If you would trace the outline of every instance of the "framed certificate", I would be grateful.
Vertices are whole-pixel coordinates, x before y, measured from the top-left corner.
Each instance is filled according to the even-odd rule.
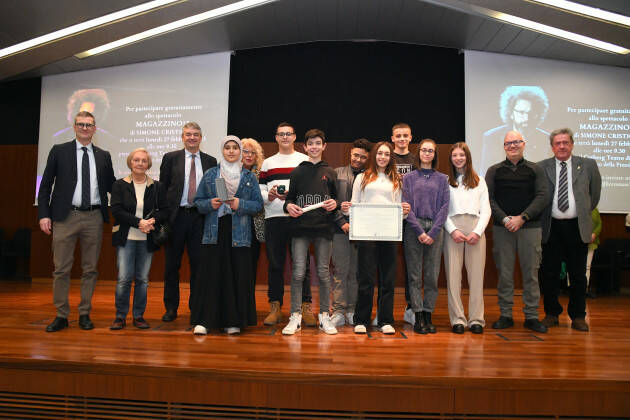
[[[349,240],[390,241],[402,241],[402,224],[403,214],[401,204],[377,204],[353,203],[350,209],[350,225]]]

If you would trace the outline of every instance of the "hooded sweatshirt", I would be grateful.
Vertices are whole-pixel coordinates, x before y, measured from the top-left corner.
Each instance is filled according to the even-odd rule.
[[[287,205],[291,203],[297,205],[302,208],[331,199],[337,199],[336,182],[336,172],[323,161],[314,164],[309,161],[304,161],[290,173],[290,186],[284,206],[284,211],[287,212]],[[338,209],[328,213],[324,208],[319,208],[303,214],[299,217],[295,218],[290,217],[289,227],[292,237],[323,237],[331,240],[335,231],[335,226],[342,226],[346,220]]]

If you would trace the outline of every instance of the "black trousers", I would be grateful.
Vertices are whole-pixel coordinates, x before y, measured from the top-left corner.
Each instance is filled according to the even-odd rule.
[[[560,288],[560,275],[562,262],[565,262],[570,283],[569,292],[569,301],[567,312],[571,319],[585,318],[586,305],[585,301],[586,289],[586,262],[588,251],[588,244],[581,241],[577,217],[576,219],[552,219],[550,236],[548,242],[542,245],[542,282],[544,297],[544,310],[547,315],[557,316],[562,313],[563,309],[558,300]]]
[[[192,295],[193,297],[201,256],[201,246],[203,231],[203,215],[199,214],[195,208],[186,209],[180,208],[175,220],[171,225],[171,238],[165,249],[164,298],[163,296],[164,305],[167,310],[173,310],[177,312],[180,300],[179,281],[179,273],[184,249],[186,249],[188,254],[190,266],[190,285],[189,308],[191,307]]]

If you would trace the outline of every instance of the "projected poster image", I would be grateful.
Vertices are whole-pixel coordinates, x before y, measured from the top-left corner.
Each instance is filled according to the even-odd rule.
[[[73,127],[74,117],[79,111],[90,111],[95,117],[97,129],[92,140],[95,145],[111,153],[116,179],[130,174],[126,161],[129,152],[142,146],[151,154],[153,165],[147,173],[155,179],[159,179],[159,169],[163,154],[182,148],[181,132],[184,124],[193,120],[200,124],[204,137],[200,146],[203,151],[216,156],[220,139],[226,135],[229,80],[229,52],[144,63],[44,77],[42,81],[42,92],[38,160],[37,193],[49,151],[54,145],[72,141],[75,136]]]
[[[567,127],[574,131],[574,155],[589,157],[596,160],[602,177],[602,195],[599,206],[599,211],[624,213],[630,211],[630,124],[630,69],[509,55],[466,51],[465,56],[466,124],[466,140],[470,146],[473,162],[480,174],[484,175],[489,167],[505,159],[503,140],[506,133],[511,130],[519,131],[526,141],[524,158],[536,162],[553,156],[550,145],[549,134],[555,129]]]

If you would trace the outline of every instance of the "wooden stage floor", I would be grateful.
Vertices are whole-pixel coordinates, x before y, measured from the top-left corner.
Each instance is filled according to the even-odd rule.
[[[498,317],[495,290],[487,290],[485,295],[487,327],[483,335],[456,335],[449,331],[445,290],[440,290],[434,321],[439,331],[434,335],[417,335],[402,319],[405,291],[397,289],[395,303],[396,335],[387,337],[376,331],[366,336],[354,335],[350,326],[341,327],[337,336],[329,336],[313,328],[304,328],[294,336],[282,336],[280,328],[261,326],[267,309],[266,288],[257,288],[258,326],[237,337],[217,333],[197,338],[191,333],[187,309],[172,323],[162,323],[162,285],[150,285],[146,317],[152,329],[140,331],[129,325],[122,331],[108,330],[114,315],[114,282],[100,282],[94,295],[92,316],[96,329],[82,332],[77,325],[78,284],[72,284],[70,328],[56,333],[46,333],[43,328],[54,318],[50,279],[28,283],[0,281],[0,418],[380,418],[492,419],[505,418],[630,418],[630,296],[609,296],[587,301],[591,333],[571,331],[568,318],[563,314],[560,325],[546,334],[534,334],[523,328],[520,296],[515,297],[515,328],[497,332],[488,327]],[[181,302],[185,302],[189,292],[183,290]],[[284,295],[289,302],[288,285]]]

